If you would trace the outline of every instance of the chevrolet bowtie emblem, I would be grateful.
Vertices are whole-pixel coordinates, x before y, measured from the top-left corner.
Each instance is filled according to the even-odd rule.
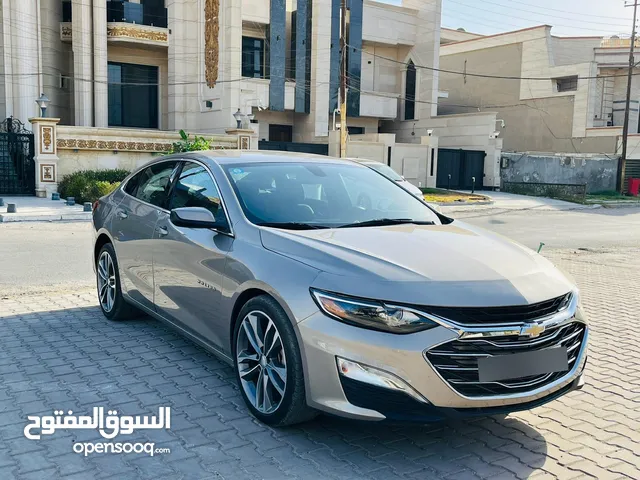
[[[527,324],[520,328],[520,336],[527,336],[533,338],[537,337],[545,331],[545,326],[537,324]]]

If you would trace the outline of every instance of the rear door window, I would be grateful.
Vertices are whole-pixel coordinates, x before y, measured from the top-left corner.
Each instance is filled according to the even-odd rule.
[[[137,186],[135,193],[135,197],[140,200],[150,204],[161,208],[165,207],[168,197],[171,180],[171,176],[177,164],[177,161],[168,161],[154,164],[141,171],[136,177],[138,177]]]

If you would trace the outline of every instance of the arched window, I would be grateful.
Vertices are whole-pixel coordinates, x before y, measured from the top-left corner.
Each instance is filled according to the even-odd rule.
[[[406,72],[405,85],[405,101],[404,120],[413,120],[415,117],[415,105],[416,83],[416,69],[413,62],[409,61]]]

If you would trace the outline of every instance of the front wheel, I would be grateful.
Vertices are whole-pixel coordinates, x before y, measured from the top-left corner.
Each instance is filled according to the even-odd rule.
[[[234,348],[236,376],[244,399],[251,413],[262,422],[271,426],[284,426],[299,423],[313,418],[316,414],[306,403],[303,368],[297,340],[291,322],[279,304],[271,297],[264,295],[252,299],[244,305],[236,322],[234,334]]]
[[[123,297],[119,280],[119,272],[115,252],[111,244],[107,243],[101,249],[96,263],[97,285],[98,299],[102,312],[108,319],[115,320],[123,320],[137,316],[140,312],[134,307],[126,302]]]

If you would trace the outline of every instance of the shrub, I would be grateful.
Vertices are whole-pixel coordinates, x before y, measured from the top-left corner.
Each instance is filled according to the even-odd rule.
[[[114,190],[129,173],[127,170],[119,169],[114,169],[110,170],[88,170],[75,172],[65,176],[59,183],[58,188],[61,198],[74,197],[77,203],[92,202]]]
[[[211,150],[211,142],[202,137],[194,136],[194,140],[189,140],[188,136],[184,130],[180,130],[181,140],[177,142],[173,143],[171,149],[167,152],[168,154],[186,152],[207,150]]]
[[[112,183],[104,181],[90,181],[87,186],[82,192],[82,198],[80,201],[81,203],[88,202],[92,203],[104,196],[110,193],[114,190],[119,186],[120,182],[116,182]]]

